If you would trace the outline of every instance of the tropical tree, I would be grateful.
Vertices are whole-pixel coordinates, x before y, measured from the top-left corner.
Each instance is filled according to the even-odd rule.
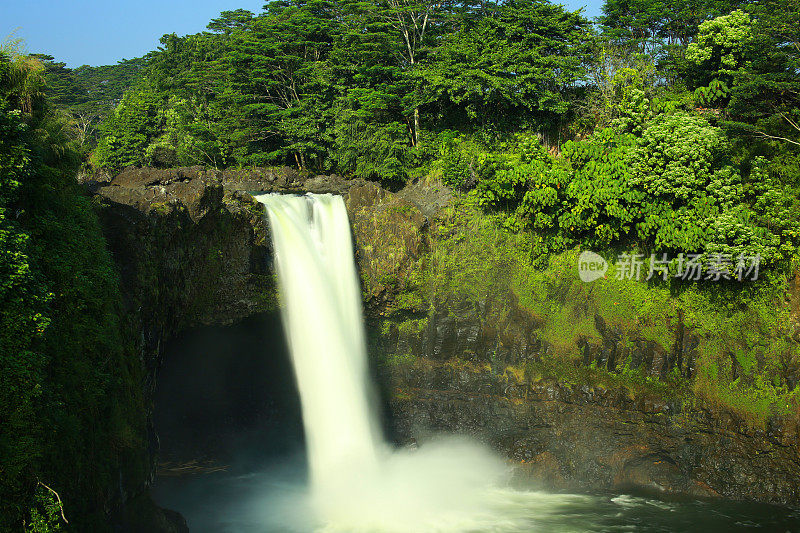
[[[590,49],[590,30],[588,21],[579,13],[573,13],[543,0],[515,0],[496,5],[484,16],[464,25],[460,30],[443,38],[442,43],[432,50],[428,63],[421,72],[429,104],[437,104],[450,112],[462,110],[468,120],[477,128],[491,127],[506,130],[528,125],[550,125],[568,111],[568,91],[586,75]]]

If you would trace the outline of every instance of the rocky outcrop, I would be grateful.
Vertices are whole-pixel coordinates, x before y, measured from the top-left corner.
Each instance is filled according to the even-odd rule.
[[[384,324],[383,350],[395,354],[410,354],[441,361],[458,358],[477,363],[492,362],[497,365],[523,365],[529,362],[540,361],[553,353],[554,347],[539,335],[544,319],[519,306],[511,293],[501,302],[493,298],[486,298],[476,302],[461,302],[447,307],[395,315]],[[698,344],[698,337],[679,320],[675,323],[673,343],[664,346],[653,340],[638,336],[635,331],[622,331],[617,327],[608,325],[601,315],[595,314],[593,318],[598,338],[578,337],[574,350],[579,354],[583,365],[614,371],[627,362],[629,368],[640,369],[653,378],[665,378],[675,370],[688,379],[694,375]],[[410,317],[420,318],[415,322],[406,320]]]
[[[420,359],[410,365],[397,365],[388,370],[393,388],[391,407],[396,436],[401,442],[422,439],[434,432],[469,434],[491,444],[521,466],[521,470],[547,489],[638,491],[785,503],[800,502],[800,459],[797,448],[798,434],[776,427],[754,430],[735,417],[694,410],[683,412],[679,403],[646,396],[632,397],[624,391],[594,386],[568,386],[549,379],[531,379],[510,370],[499,372],[485,366]]]
[[[123,289],[132,314],[138,314],[145,325],[145,336],[150,345],[192,325],[228,323],[270,308],[275,304],[268,231],[263,221],[264,208],[252,198],[250,192],[327,192],[342,194],[352,187],[365,187],[362,180],[345,180],[337,176],[304,176],[289,168],[215,171],[191,167],[171,169],[129,168],[113,178],[100,176],[84,180],[93,191],[110,248],[120,269]]]
[[[398,441],[410,441],[440,430],[466,433],[492,444],[521,465],[522,470],[549,488],[639,490],[777,502],[800,502],[800,461],[797,426],[777,420],[757,430],[737,418],[686,405],[677,400],[617,388],[563,383],[529,370],[529,366],[551,358],[559,350],[539,334],[547,319],[528,310],[511,292],[470,301],[454,299],[439,307],[417,296],[436,235],[449,229],[436,218],[451,196],[436,183],[418,182],[394,194],[373,183],[332,176],[307,176],[290,169],[205,170],[200,168],[128,169],[116,176],[95,175],[84,180],[95,199],[109,244],[120,271],[129,320],[139,332],[140,353],[148,374],[147,392],[153,392],[163,340],[192,325],[229,323],[276,306],[270,244],[262,208],[248,192],[328,192],[344,195],[352,224],[375,357],[389,401],[393,431]],[[591,317],[595,335],[580,338],[575,346],[574,364],[615,371],[624,360],[656,381],[670,374],[691,378],[696,370],[698,337],[679,313],[669,319],[669,335],[660,340],[639,337],[598,313]],[[151,434],[154,455],[157,439]]]

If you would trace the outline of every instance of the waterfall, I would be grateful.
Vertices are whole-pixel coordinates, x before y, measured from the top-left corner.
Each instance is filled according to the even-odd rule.
[[[299,196],[269,194],[255,197],[265,205],[271,228],[284,324],[299,388],[312,482],[317,491],[328,490],[354,471],[369,474],[376,468],[381,442],[375,412],[371,406],[360,291],[355,265],[347,213],[341,197],[327,194]]]
[[[379,429],[369,380],[360,293],[346,208],[341,197],[327,194],[302,196],[267,194],[255,197],[265,205],[273,241],[283,321],[300,394],[311,483],[312,506],[326,530],[359,531],[468,531],[482,523],[497,524],[492,483],[508,471],[503,463],[484,448],[468,441],[453,438],[421,446],[419,450],[390,450]]]

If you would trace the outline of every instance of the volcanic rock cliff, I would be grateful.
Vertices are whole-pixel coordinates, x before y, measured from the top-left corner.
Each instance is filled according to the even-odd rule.
[[[599,304],[606,296],[571,289],[554,276],[546,283],[542,298],[553,298],[559,306],[551,314],[533,308],[511,291],[448,286],[447,271],[436,264],[439,239],[460,239],[449,192],[434,183],[418,182],[394,193],[373,183],[332,176],[306,176],[287,168],[230,171],[182,168],[165,170],[129,168],[118,175],[83,178],[87,189],[93,194],[108,242],[120,272],[128,317],[140,333],[138,344],[147,377],[145,391],[152,395],[164,341],[187,327],[202,324],[225,324],[276,307],[270,244],[262,208],[248,192],[327,192],[344,195],[353,228],[374,361],[388,405],[394,439],[408,443],[440,430],[469,434],[492,445],[521,466],[520,471],[547,488],[637,490],[786,503],[800,503],[800,449],[797,426],[791,417],[772,417],[763,424],[753,424],[735,413],[685,402],[685,393],[664,384],[694,379],[698,351],[706,339],[678,312],[667,312],[661,323],[624,320]],[[556,311],[585,329],[559,342]],[[641,378],[633,387],[618,379],[586,379],[598,368],[608,376],[625,375],[632,367]],[[497,278],[486,283],[501,286],[505,280],[499,267],[481,271]],[[788,362],[786,380],[797,380],[797,361]],[[157,454],[157,437],[151,434],[151,456]],[[575,379],[573,373],[578,367],[591,370]],[[562,361],[556,372],[549,362]]]

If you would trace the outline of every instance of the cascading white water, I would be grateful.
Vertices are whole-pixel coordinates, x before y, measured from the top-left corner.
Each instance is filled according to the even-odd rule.
[[[269,194],[255,197],[266,206],[272,233],[284,324],[299,388],[313,486],[319,491],[328,491],[354,470],[370,476],[377,467],[380,439],[375,415],[369,403],[368,382],[360,294],[347,215],[342,198],[334,195],[312,195],[298,196]]]
[[[507,512],[508,495],[499,492],[491,485],[508,471],[503,462],[479,445],[460,439],[440,440],[413,450],[392,451],[382,438],[371,401],[360,296],[347,213],[341,196],[308,194],[304,196],[265,194],[255,198],[265,205],[272,234],[284,324],[300,392],[312,486],[312,504],[325,531],[396,531],[401,532],[470,531],[514,525]]]

